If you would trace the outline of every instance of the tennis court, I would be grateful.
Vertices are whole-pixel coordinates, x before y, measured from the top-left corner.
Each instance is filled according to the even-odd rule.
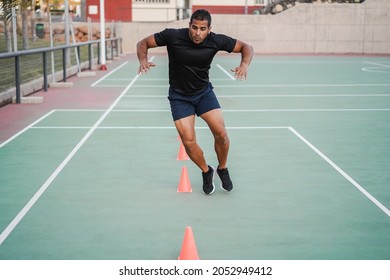
[[[389,260],[390,254],[390,56],[254,56],[247,81],[235,81],[229,70],[238,65],[240,57],[235,55],[219,55],[214,60],[210,76],[223,110],[231,144],[228,166],[235,186],[230,194],[219,188],[209,197],[201,192],[202,179],[200,172],[192,162],[176,160],[180,142],[172,122],[167,98],[168,82],[168,61],[166,55],[154,55],[153,62],[158,65],[147,75],[137,76],[137,61],[124,56],[116,68],[89,84],[87,90],[114,91],[118,93],[114,102],[103,108],[60,108],[43,113],[24,129],[0,144],[0,259],[118,260],[176,260],[179,254],[185,227],[192,226],[200,258],[204,260],[359,260]],[[212,135],[199,117],[197,123],[197,138],[210,165],[216,165]],[[192,193],[177,192],[182,166],[187,166],[192,188]],[[72,92],[76,101],[78,92]]]

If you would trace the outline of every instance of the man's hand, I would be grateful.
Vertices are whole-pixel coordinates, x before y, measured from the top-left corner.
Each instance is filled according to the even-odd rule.
[[[253,47],[239,40],[237,40],[235,46],[233,50],[234,53],[241,53],[241,59],[240,66],[236,67],[230,71],[235,72],[235,78],[238,80],[246,80],[247,78],[247,71],[248,67],[251,62],[253,55]]]
[[[238,80],[246,80],[247,78],[247,66],[241,65],[233,69],[230,70],[235,73],[235,78]]]
[[[147,74],[149,71],[151,67],[155,67],[156,65],[154,63],[150,62],[148,62],[140,64],[138,72],[138,74]]]

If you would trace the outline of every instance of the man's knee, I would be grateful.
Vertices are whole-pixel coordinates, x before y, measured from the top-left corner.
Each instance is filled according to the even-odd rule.
[[[230,141],[227,133],[226,130],[219,133],[218,133],[214,135],[215,139],[216,142],[224,145],[229,143],[229,141]]]
[[[187,153],[189,154],[193,152],[196,149],[197,145],[196,140],[194,139],[182,139],[183,144]]]

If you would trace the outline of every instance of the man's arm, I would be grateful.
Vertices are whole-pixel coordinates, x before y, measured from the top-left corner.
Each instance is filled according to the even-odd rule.
[[[150,35],[137,43],[137,55],[140,64],[138,72],[140,74],[146,74],[149,70],[151,67],[155,67],[156,65],[148,61],[148,49],[157,47],[157,44],[154,38],[154,35]]]
[[[241,53],[241,61],[240,66],[236,67],[230,71],[235,72],[235,76],[237,80],[247,79],[247,69],[249,65],[251,62],[253,55],[253,47],[239,40],[237,40],[235,46],[233,50],[234,53]]]

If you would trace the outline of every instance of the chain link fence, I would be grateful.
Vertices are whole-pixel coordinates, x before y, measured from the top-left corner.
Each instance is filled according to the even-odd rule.
[[[0,54],[35,49],[50,47],[71,45],[81,42],[95,41],[100,39],[101,35],[98,23],[74,21],[70,17],[68,28],[66,27],[64,14],[59,13],[49,14],[37,14],[31,11],[24,16],[17,10],[11,20],[5,23],[4,16],[0,15]],[[42,54],[30,54],[32,55],[20,56],[20,83],[25,84],[42,76],[43,72],[43,58]],[[15,58],[0,58],[0,94],[15,87]],[[68,68],[75,67],[80,68],[80,65],[89,60],[88,45],[67,49],[68,54],[66,64]],[[48,74],[51,74],[49,82],[55,82],[55,73],[62,70],[63,66],[63,54],[62,50],[57,50],[52,52],[47,56]],[[121,22],[106,22],[105,38],[117,38],[121,36]],[[114,45],[117,41],[108,41],[106,44],[106,59],[113,59],[113,54],[112,50],[116,49],[116,55],[118,55],[118,46]],[[99,63],[99,54],[98,45],[94,44],[92,50],[92,59],[94,64]],[[69,31],[68,36],[66,31]]]

